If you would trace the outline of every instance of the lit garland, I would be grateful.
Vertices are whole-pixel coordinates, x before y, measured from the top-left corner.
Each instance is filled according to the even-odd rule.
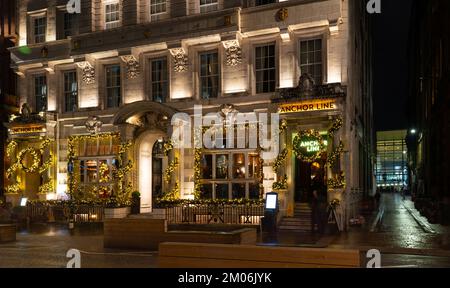
[[[178,181],[176,181],[173,189],[164,195],[161,199],[163,201],[173,201],[177,199],[179,199],[180,191],[180,186]]]
[[[278,169],[286,163],[283,162],[285,162],[288,152],[286,148],[281,151],[281,152],[277,157],[274,162],[272,166],[274,172],[277,173]]]
[[[244,205],[249,207],[253,207],[255,206],[260,207],[264,205],[265,201],[264,199],[248,199],[244,198],[234,199],[197,199],[193,200],[187,199],[175,199],[177,198],[167,199],[160,198],[156,200],[157,206],[163,208],[168,207],[172,207],[182,205],[182,206],[203,205]]]
[[[336,161],[340,155],[340,154],[344,152],[344,144],[341,140],[337,148],[328,156],[326,165],[330,167],[333,166]]]
[[[109,168],[109,167],[106,163],[102,162],[99,168],[99,182],[102,183],[106,183],[110,181]]]
[[[46,194],[52,192],[54,189],[53,180],[50,178],[47,182],[40,186],[39,187],[39,194]]]
[[[164,155],[166,156],[170,155],[169,154],[173,149],[174,148],[173,143],[171,139],[169,139],[164,145]]]
[[[329,129],[328,131],[328,135],[330,138],[333,137],[334,133],[340,129],[343,125],[343,118],[340,116],[334,120],[334,121],[332,125]]]
[[[165,182],[168,184],[170,184],[172,179],[172,175],[175,170],[178,166],[179,165],[179,161],[177,157],[175,157],[173,161],[172,160],[166,169],[165,169],[163,177]]]
[[[346,187],[346,185],[345,176],[343,172],[342,172],[334,178],[330,179],[328,179],[328,186],[333,189],[341,189]]]
[[[201,165],[202,149],[195,149],[194,162],[194,189],[193,193],[195,199],[200,199],[201,195],[201,174],[202,176],[201,169]]]
[[[10,194],[8,195],[15,194],[19,194],[20,190],[20,183],[17,183],[9,185],[6,187],[6,194]]]
[[[40,156],[37,150],[31,147],[29,147],[22,150],[18,153],[17,158],[18,168],[22,170],[26,173],[33,173],[38,171],[40,166]],[[27,153],[28,153],[32,156],[33,160],[31,167],[27,167],[23,164],[24,158]]]
[[[304,130],[299,132],[299,135],[295,136],[293,142],[293,148],[294,152],[298,159],[306,162],[310,163],[317,159],[321,156],[325,149],[325,146],[324,141],[322,137],[318,131],[314,130]],[[308,156],[304,155],[302,150],[301,149],[301,142],[303,137],[313,138],[316,139],[319,144],[319,151],[310,156]]]
[[[280,177],[279,181],[273,183],[272,188],[272,189],[276,190],[280,190],[287,189],[287,175],[283,175],[285,176]]]
[[[280,123],[279,132],[280,134],[284,133],[287,129],[287,121],[284,119],[282,119]]]
[[[336,199],[333,199],[330,203],[331,208],[334,210],[336,210],[337,207],[340,206],[340,200]]]
[[[18,146],[18,143],[16,141],[12,140],[9,144],[8,142],[7,149],[7,157],[11,158],[14,153],[16,150]]]

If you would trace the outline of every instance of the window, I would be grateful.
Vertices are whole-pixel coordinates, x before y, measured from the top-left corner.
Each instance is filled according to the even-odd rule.
[[[200,94],[202,99],[217,98],[219,89],[219,73],[218,52],[209,52],[200,54]]]
[[[165,0],[150,0],[150,10],[151,20],[158,20],[161,15],[161,14],[165,14],[167,11],[167,1]]]
[[[204,13],[218,10],[218,0],[200,0],[200,13]]]
[[[47,89],[46,76],[44,75],[37,75],[39,76],[35,76],[34,80],[35,96],[35,111],[38,112],[46,111],[47,107]]]
[[[306,73],[310,75],[314,80],[316,85],[321,85],[323,80],[322,65],[322,39],[314,39],[312,40],[300,41],[300,70],[302,75]]]
[[[76,15],[78,14],[73,13],[69,13],[65,12],[63,18],[64,16],[63,31],[63,39],[64,39],[70,36],[73,36],[75,33]]]
[[[260,195],[259,185],[260,173],[261,173],[259,157],[257,153],[249,151],[242,152],[240,151],[231,152],[219,151],[210,151],[203,154],[201,158],[200,166],[202,179],[201,192],[202,197],[206,199],[239,199],[244,198],[259,199]]]
[[[255,2],[255,6],[264,5],[274,3],[276,3],[276,0],[256,0]]]
[[[120,12],[119,1],[108,1],[105,6],[105,28],[108,29],[118,27],[120,24]]]
[[[77,75],[76,71],[70,71],[64,73],[64,89],[65,111],[68,112],[73,112],[77,110],[78,102],[78,90]]]
[[[275,44],[270,44],[268,45],[260,46],[256,47],[255,56],[255,63],[256,85],[256,92],[261,93],[274,92],[276,83],[276,75],[275,52]]]
[[[110,108],[119,107],[121,103],[121,75],[120,66],[118,65],[114,65],[110,66],[106,66],[106,86],[107,104],[107,108]]]
[[[34,30],[34,43],[42,43],[46,41],[46,16],[41,16],[43,17],[39,17],[33,18]]]
[[[153,101],[161,103],[165,103],[168,95],[168,76],[167,61],[166,57],[161,59],[156,59],[151,61],[151,88]]]

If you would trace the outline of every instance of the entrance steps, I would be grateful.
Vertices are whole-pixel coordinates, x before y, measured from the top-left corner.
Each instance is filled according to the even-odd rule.
[[[311,232],[311,209],[308,203],[296,203],[294,209],[294,217],[284,217],[281,222],[279,226],[279,230],[285,231],[298,232]]]

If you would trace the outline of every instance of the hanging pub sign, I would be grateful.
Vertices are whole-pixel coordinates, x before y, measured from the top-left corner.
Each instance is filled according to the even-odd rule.
[[[336,99],[322,99],[318,100],[314,100],[295,103],[283,104],[279,106],[278,111],[281,114],[303,112],[320,111],[333,110],[337,109],[337,106]]]
[[[293,149],[296,156],[299,159],[306,162],[312,162],[321,157],[322,153],[325,153],[327,143],[320,134],[319,131],[313,130],[301,130],[298,135],[294,137],[293,142]]]

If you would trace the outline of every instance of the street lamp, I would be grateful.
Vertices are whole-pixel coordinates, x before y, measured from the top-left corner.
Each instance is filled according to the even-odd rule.
[[[417,130],[415,129],[411,129],[410,132],[413,136],[414,135],[417,133]]]

